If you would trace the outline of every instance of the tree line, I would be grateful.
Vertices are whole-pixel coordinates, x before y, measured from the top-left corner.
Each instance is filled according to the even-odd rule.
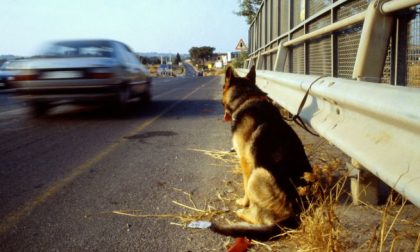
[[[161,59],[161,57],[156,56],[150,57],[142,56],[138,56],[139,59],[142,64],[147,65],[153,65],[162,64]],[[182,59],[179,53],[177,53],[175,57],[172,58],[172,64],[177,65],[181,62],[182,62]],[[167,58],[166,56],[165,58]]]
[[[251,24],[255,17],[263,1],[264,0],[241,0],[239,6],[239,10],[234,14],[246,17],[247,23]],[[214,54],[215,48],[208,46],[202,46],[200,47],[192,47],[189,51],[190,56],[192,61],[203,64],[207,60],[211,59]],[[160,57],[140,57],[141,62],[144,64],[162,64]],[[182,61],[178,52],[172,63],[177,64]],[[241,54],[237,61],[242,62],[247,56],[246,54]]]
[[[246,17],[247,23],[250,24],[251,24],[255,17],[263,1],[264,0],[242,0],[239,6],[239,11],[235,12],[237,15]]]
[[[251,24],[255,17],[263,1],[264,0],[241,0],[239,6],[239,10],[234,14],[246,17],[247,23]],[[205,59],[209,59],[213,56],[215,48],[208,46],[203,46],[201,47],[192,47],[189,51],[190,56],[193,62],[204,63]],[[236,60],[243,61],[247,54],[241,54],[241,58]]]
[[[208,60],[213,56],[215,49],[214,47],[207,46],[204,46],[200,47],[192,47],[189,51],[190,56],[192,61],[195,62],[203,63],[204,65],[205,60]]]

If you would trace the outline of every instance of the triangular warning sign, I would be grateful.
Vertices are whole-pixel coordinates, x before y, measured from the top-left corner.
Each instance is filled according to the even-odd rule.
[[[235,49],[238,51],[243,51],[247,50],[247,48],[245,44],[245,43],[242,38],[241,38],[238,43]]]

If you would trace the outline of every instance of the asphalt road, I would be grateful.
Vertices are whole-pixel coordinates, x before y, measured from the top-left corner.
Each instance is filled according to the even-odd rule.
[[[230,148],[230,135],[229,126],[223,122],[220,98],[222,79],[218,77],[192,77],[188,74],[184,77],[154,80],[153,102],[146,106],[132,106],[127,115],[121,115],[107,108],[99,107],[62,106],[56,108],[43,118],[32,118],[24,104],[14,101],[10,93],[0,93],[0,251],[189,251],[220,250],[223,245],[223,238],[206,230],[190,230],[171,224],[178,219],[160,218],[161,214],[178,214],[187,210],[171,202],[176,201],[191,205],[184,192],[190,193],[199,208],[204,207],[206,200],[224,187],[223,181],[230,175],[223,167],[214,166],[212,158],[191,149],[216,150],[226,150]],[[136,210],[135,214],[160,215],[153,217],[138,218],[112,213],[119,210]]]
[[[193,67],[188,63],[185,63],[184,61],[185,76],[188,77],[195,77],[197,74]]]

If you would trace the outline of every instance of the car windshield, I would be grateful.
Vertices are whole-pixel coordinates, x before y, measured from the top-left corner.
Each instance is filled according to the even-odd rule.
[[[21,60],[17,60],[15,61],[7,61],[1,65],[0,70],[10,70],[17,69],[21,66],[22,62]]]
[[[114,49],[109,41],[66,41],[64,42],[57,42],[49,45],[42,51],[40,56],[45,57],[113,57]]]

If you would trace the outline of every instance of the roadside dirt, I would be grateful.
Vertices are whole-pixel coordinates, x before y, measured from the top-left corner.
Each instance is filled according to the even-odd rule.
[[[399,195],[383,183],[379,185],[379,205],[374,205],[364,204],[354,205],[351,198],[349,178],[347,178],[343,192],[336,207],[336,211],[340,234],[338,236],[344,246],[341,250],[350,251],[419,251],[420,239],[420,209],[409,202],[404,202]],[[312,165],[331,162],[331,160],[339,160],[339,165],[336,169],[334,176],[338,179],[348,176],[347,163],[351,160],[348,156],[324,139],[319,137],[315,137],[306,132],[295,124],[291,124],[302,140]]]
[[[351,202],[349,178],[344,183],[339,200],[328,205],[328,211],[332,211],[335,217],[332,231],[325,230],[325,234],[312,234],[306,231],[299,234],[305,236],[303,242],[302,237],[291,232],[278,240],[264,243],[253,242],[251,248],[247,251],[419,251],[420,239],[420,209],[408,202],[404,204],[399,200],[387,201],[389,191],[386,186],[382,186],[381,196],[384,203],[376,206],[366,204],[355,205]],[[211,196],[208,203],[212,208],[222,210],[222,214],[215,215],[217,221],[228,222],[235,222],[240,221],[233,212],[239,208],[234,204],[235,200],[243,194],[240,171],[237,167],[234,154],[219,152],[202,153],[214,157],[216,165],[226,167],[225,173],[230,173],[228,180],[224,181],[225,187],[217,195]],[[324,139],[311,135],[293,123],[290,123],[303,141],[308,156],[313,166],[322,167],[326,169],[334,168],[333,175],[334,180],[339,180],[347,176],[346,164],[351,159],[338,149],[331,145]],[[225,251],[234,243],[234,239],[221,237],[223,247],[211,251]],[[323,225],[329,220],[321,219],[319,225]],[[397,194],[393,193],[394,199]],[[332,237],[321,237],[328,235]]]

